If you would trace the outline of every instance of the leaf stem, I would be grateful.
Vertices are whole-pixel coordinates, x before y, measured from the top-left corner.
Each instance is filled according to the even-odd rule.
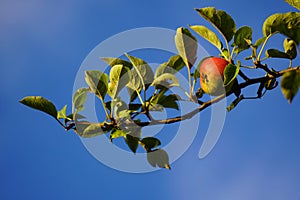
[[[268,40],[269,40],[269,38],[275,34],[277,33],[273,33],[268,36],[267,37],[262,46],[257,57],[256,61],[260,61],[260,58],[264,49],[266,45]]]

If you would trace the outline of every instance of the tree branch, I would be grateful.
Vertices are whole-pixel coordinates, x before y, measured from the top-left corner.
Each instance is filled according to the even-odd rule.
[[[213,104],[214,104],[220,101],[226,97],[234,93],[234,92],[235,91],[231,90],[224,94],[223,94],[209,101],[205,102],[196,109],[184,115],[172,118],[160,120],[153,120],[149,122],[136,122],[136,126],[137,125],[142,127],[152,125],[166,124],[170,124],[185,120],[191,118],[200,112]],[[284,74],[288,72],[293,71],[300,70],[300,66],[296,66],[298,67],[290,68],[276,72],[272,72],[272,74],[268,73],[267,72],[266,76],[257,78],[249,79],[248,80],[244,82],[239,84],[240,89],[242,89],[254,84],[265,82],[272,79],[281,77]]]

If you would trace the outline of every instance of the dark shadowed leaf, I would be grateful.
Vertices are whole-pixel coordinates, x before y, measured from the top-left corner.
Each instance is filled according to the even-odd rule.
[[[224,72],[224,86],[226,86],[230,84],[236,77],[238,74],[240,69],[239,65],[228,64],[225,69]]]
[[[269,58],[284,58],[289,59],[289,55],[284,52],[282,52],[276,49],[268,49],[266,52],[266,57]]]
[[[233,46],[235,46],[235,53],[237,54],[244,50],[249,48],[250,47],[249,42],[251,45],[252,37],[252,30],[251,28],[247,26],[243,26],[236,31],[234,35],[234,41],[232,45]]]
[[[54,104],[50,101],[40,96],[28,96],[19,101],[19,102],[31,108],[36,109],[45,113],[46,113],[55,118],[57,118],[57,110]]]
[[[179,54],[183,60],[186,66],[191,67],[193,66],[196,60],[197,48],[198,46],[196,38],[195,38],[187,28],[186,28],[181,27],[177,29],[175,37],[175,44]]]
[[[290,104],[297,93],[299,89],[300,85],[300,70],[296,70],[298,71],[291,71],[284,74],[281,79],[281,89],[284,96],[288,101]]]
[[[136,151],[138,147],[139,141],[139,137],[136,137],[129,134],[128,134],[124,137],[127,144],[130,149],[133,153],[136,153]]]
[[[85,79],[90,88],[90,90],[94,93],[100,98],[104,99],[108,89],[108,75],[100,71],[96,70],[90,70],[85,72]]]
[[[263,26],[263,32],[264,36],[268,36],[277,32],[281,33],[281,34],[285,35],[293,40],[298,44],[299,44],[300,40],[300,12],[290,12],[286,13],[280,13],[274,14],[267,18],[264,23]]]
[[[79,89],[74,93],[72,101],[72,109],[73,113],[75,108],[77,111],[78,112],[82,111],[84,108],[84,104],[86,100],[86,96],[88,91],[89,93],[89,89],[87,88],[81,88]]]
[[[221,51],[222,47],[222,44],[217,35],[212,31],[206,27],[201,25],[194,25],[196,26],[191,26],[189,27],[202,37],[208,41],[215,46]]]
[[[155,76],[154,78],[158,77],[163,74],[165,73],[169,73],[174,74],[181,70],[185,65],[184,61],[183,60],[180,55],[176,55],[174,56],[173,56],[166,62],[160,65],[156,70]]]
[[[300,1],[298,0],[284,0],[292,6],[298,9],[299,11],[300,9]]]
[[[213,26],[216,27],[219,32],[225,37],[228,42],[232,39],[233,35],[234,35],[236,26],[234,21],[231,16],[224,11],[220,10],[217,10],[213,7],[205,7],[207,8],[196,9],[197,12],[205,19],[211,23],[212,23]]]
[[[131,69],[132,68],[132,64],[129,62],[125,60],[123,60],[119,58],[105,57],[101,57],[103,58],[99,58],[102,60],[108,64],[108,65],[112,67],[116,65],[120,65],[120,64],[127,67]]]
[[[152,137],[146,137],[144,138],[140,141],[145,149],[148,151],[160,145],[161,145],[161,143],[159,139]]]
[[[158,166],[158,167],[162,168],[171,169],[169,163],[169,157],[167,153],[167,152],[162,149],[157,149],[147,153],[147,159],[150,165],[154,167]]]

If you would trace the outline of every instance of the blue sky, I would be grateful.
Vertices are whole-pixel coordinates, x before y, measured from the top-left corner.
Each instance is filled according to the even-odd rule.
[[[0,57],[1,121],[2,127],[0,143],[0,199],[12,200],[17,199],[188,199],[230,199],[234,200],[271,199],[275,200],[300,198],[300,157],[299,113],[300,99],[298,95],[290,106],[283,97],[279,88],[267,94],[262,100],[242,102],[238,107],[227,115],[224,128],[220,139],[211,153],[206,158],[199,160],[198,154],[210,117],[207,111],[202,114],[199,130],[194,142],[181,158],[172,164],[172,171],[162,170],[144,174],[133,174],[116,171],[102,164],[90,155],[78,137],[71,132],[66,132],[48,116],[26,108],[18,103],[18,100],[27,95],[40,95],[49,98],[60,108],[67,103],[71,103],[73,84],[78,69],[89,52],[102,41],[115,34],[129,29],[143,27],[160,27],[172,29],[189,24],[206,24],[193,9],[197,7],[212,6],[225,10],[233,16],[238,26],[246,25],[253,26],[255,39],[261,37],[261,25],[266,17],[276,12],[285,12],[295,10],[282,0],[250,1],[246,0],[233,3],[229,1],[216,0],[190,1],[160,1],[156,0],[144,2],[140,1],[103,0],[97,1],[71,1],[67,0],[57,1],[31,0],[26,1],[6,0],[0,2]],[[212,54],[216,53],[214,48],[202,41],[207,51]],[[281,62],[271,63],[280,68]],[[193,126],[189,126],[186,132],[193,131]]]

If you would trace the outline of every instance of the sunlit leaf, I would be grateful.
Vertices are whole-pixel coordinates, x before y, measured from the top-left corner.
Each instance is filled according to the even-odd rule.
[[[297,56],[297,46],[296,42],[295,42],[292,40],[288,38],[287,37],[284,41],[284,48],[285,52],[289,57],[289,59],[295,59]]]
[[[259,38],[258,41],[257,39],[254,45],[252,45],[256,48],[257,48],[264,43],[267,38],[268,37],[261,37],[263,38]]]
[[[191,67],[193,66],[196,60],[197,48],[198,46],[196,38],[195,38],[187,28],[186,28],[181,27],[177,29],[175,37],[175,44],[178,51],[178,53],[181,57],[186,65],[186,66]]]
[[[290,104],[297,93],[299,89],[300,85],[300,70],[296,70],[298,71],[291,71],[284,74],[281,79],[281,89],[284,96],[288,101]]]
[[[108,64],[108,65],[112,67],[116,65],[122,65],[127,67],[131,69],[132,67],[132,63],[129,62],[125,60],[123,60],[119,58],[105,57],[101,57],[101,61],[102,60]]]
[[[152,84],[154,86],[161,85],[169,87],[174,86],[179,86],[179,82],[176,76],[170,73],[165,73],[159,76],[160,77],[155,78]],[[172,80],[171,81],[171,82],[168,81]]]
[[[154,76],[153,72],[150,66],[143,60],[139,58],[131,56],[127,54],[126,55],[133,65],[134,67],[131,71],[131,78],[127,86],[135,91],[139,91],[142,87],[145,91],[147,89],[149,85],[153,82]]]
[[[126,134],[123,130],[119,129],[113,129],[110,135],[110,139],[112,143],[113,139],[120,138],[121,137],[125,137],[126,135]]]
[[[243,26],[236,31],[234,35],[234,41],[232,45],[236,47],[235,49],[235,53],[237,54],[244,50],[249,48],[252,40],[252,30],[251,28],[247,26]]]
[[[99,97],[103,99],[104,99],[108,89],[108,75],[100,71],[96,70],[90,70],[85,72],[85,79],[90,88],[90,90],[94,93]]]
[[[45,113],[46,113],[55,118],[57,118],[57,110],[54,104],[50,101],[40,96],[28,96],[19,101],[19,102],[31,108],[36,109]]]
[[[213,7],[205,7],[207,8],[196,9],[196,10],[201,16],[212,24],[226,39],[229,42],[232,38],[235,32],[235,30],[236,26],[234,21],[231,16],[224,11],[220,10],[217,10]]]
[[[107,133],[107,131],[104,131],[102,127],[105,125],[102,123],[92,123],[90,124],[85,128],[80,136],[83,137],[93,137],[103,134]],[[77,122],[76,126],[78,124]]]
[[[160,65],[156,70],[156,72],[154,78],[158,77],[163,74],[165,73],[169,73],[174,74],[181,70],[185,65],[184,61],[183,60],[180,55],[176,55],[174,56],[173,56],[166,62]]]
[[[81,88],[79,89],[74,93],[72,101],[72,107],[73,113],[75,108],[77,111],[78,112],[82,111],[84,108],[84,104],[86,100],[86,96],[88,91],[89,93],[89,89],[87,88]]]
[[[189,27],[202,37],[218,48],[220,51],[222,48],[222,44],[217,35],[212,31],[206,27],[201,25],[194,25],[196,26],[191,26]]]
[[[66,112],[67,106],[66,104],[61,110],[57,112],[57,119],[63,119],[67,118]]]
[[[177,104],[178,98],[175,94],[166,95],[162,92],[158,93],[156,96],[151,99],[150,104],[150,110],[154,110],[161,111],[164,109],[162,108],[172,108],[178,110],[179,110],[178,103]],[[158,105],[160,106],[157,106]]]
[[[298,9],[299,11],[300,9],[300,1],[298,0],[284,0],[292,6]]]
[[[114,116],[116,119],[125,118],[130,118],[130,110],[128,109],[128,105],[123,101],[119,99],[115,99],[113,102],[112,106],[114,107]]]
[[[114,65],[110,71],[109,76],[110,82],[108,85],[108,92],[107,92],[113,99],[118,95],[122,88],[124,88],[128,82],[129,82],[131,77],[130,70],[129,68],[122,65]]]
[[[293,40],[298,44],[299,44],[300,40],[300,12],[290,12],[286,13],[280,13],[274,14],[267,18],[264,23],[263,26],[263,32],[264,36],[268,36],[277,32],[281,33],[281,34],[285,35]]]
[[[238,74],[240,69],[239,65],[228,64],[225,69],[224,72],[224,86],[226,86],[230,84],[236,77]]]

